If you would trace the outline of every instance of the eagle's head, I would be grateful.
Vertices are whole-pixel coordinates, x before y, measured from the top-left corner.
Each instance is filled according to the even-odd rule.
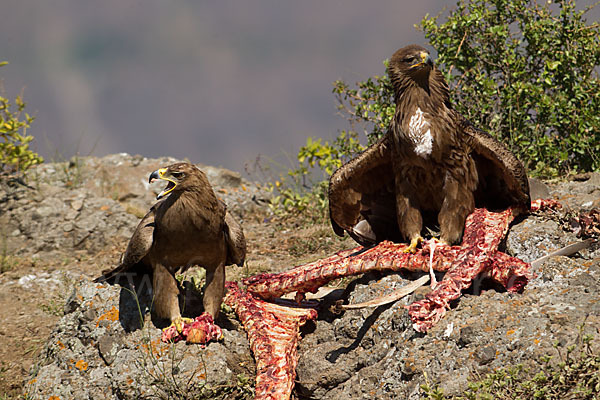
[[[396,91],[411,84],[411,81],[423,87],[427,85],[429,76],[434,66],[430,53],[424,48],[418,45],[413,44],[402,48],[396,51],[391,58],[389,65],[390,78]]]
[[[176,163],[157,170],[151,173],[149,177],[149,183],[152,183],[156,179],[161,179],[168,182],[166,187],[157,196],[157,200],[173,192],[179,192],[187,190],[191,188],[205,187],[208,183],[207,179],[203,172],[193,165],[189,163]]]

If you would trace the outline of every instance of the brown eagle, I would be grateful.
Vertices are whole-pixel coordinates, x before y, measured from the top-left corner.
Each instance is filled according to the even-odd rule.
[[[227,211],[224,203],[217,198],[204,173],[190,163],[177,163],[153,172],[149,178],[149,183],[156,179],[168,181],[167,187],[156,197],[161,201],[156,202],[138,225],[123,256],[121,264],[113,270],[96,279],[96,282],[109,281],[128,271],[141,268],[152,271],[153,303],[153,311],[157,317],[167,319],[180,329],[183,322],[180,312],[178,299],[179,289],[175,276],[176,272],[198,264],[206,269],[206,281],[203,300],[204,310],[216,319],[224,295],[225,273],[225,265],[234,264],[242,265],[246,254],[246,244],[242,229]]]
[[[341,236],[346,231],[361,244],[368,245],[385,239],[410,241],[409,251],[413,251],[422,239],[421,235],[424,225],[438,225],[442,241],[452,244],[460,240],[466,218],[477,206],[495,210],[513,206],[530,209],[529,185],[524,167],[506,147],[487,133],[476,128],[453,108],[449,96],[449,89],[441,73],[433,63],[428,51],[417,45],[410,45],[395,52],[389,63],[389,76],[394,89],[396,108],[394,117],[385,136],[335,172],[330,179],[329,193],[331,222],[336,233]]]

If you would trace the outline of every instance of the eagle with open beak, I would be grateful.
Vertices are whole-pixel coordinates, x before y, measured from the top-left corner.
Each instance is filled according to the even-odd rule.
[[[128,271],[141,266],[152,273],[153,301],[153,313],[159,318],[169,320],[180,332],[185,321],[181,316],[178,297],[180,290],[174,274],[195,265],[206,268],[206,278],[203,301],[204,310],[216,319],[224,296],[225,266],[231,264],[243,265],[246,253],[246,245],[243,230],[227,211],[224,203],[217,198],[204,173],[192,164],[186,163],[177,163],[151,172],[148,181],[163,180],[168,184],[157,196],[159,200],[141,220],[134,233],[122,258],[121,264],[96,280],[98,282],[111,280]]]

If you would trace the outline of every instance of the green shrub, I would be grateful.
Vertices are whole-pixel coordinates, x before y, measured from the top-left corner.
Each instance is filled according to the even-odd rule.
[[[451,88],[457,109],[477,126],[487,130],[506,144],[524,162],[531,173],[544,176],[553,176],[570,172],[600,170],[600,81],[598,73],[600,62],[600,24],[587,24],[584,17],[590,7],[578,11],[574,0],[539,2],[535,0],[461,0],[443,23],[438,23],[439,17],[425,17],[419,25],[432,47],[439,52],[437,64],[444,73]]]
[[[0,94],[0,136],[2,140],[0,143],[0,170],[11,172],[23,172],[32,166],[43,162],[43,159],[36,153],[29,149],[29,144],[33,140],[33,136],[27,135],[27,129],[35,118],[23,112],[26,105],[19,95],[15,100],[15,106],[11,105],[11,102]],[[1,62],[0,66],[5,65],[7,62]],[[25,118],[21,119],[23,113]]]
[[[270,184],[270,189],[277,194],[272,198],[271,203],[275,213],[281,215],[302,213],[308,222],[320,221],[324,219],[328,202],[327,190],[328,186],[328,177],[339,167],[364,149],[359,142],[357,133],[352,131],[342,131],[333,143],[324,142],[320,139],[307,138],[306,146],[302,146],[297,155],[298,164],[295,168],[289,169],[285,175],[280,175],[278,180]]]
[[[388,59],[383,63],[386,68],[386,74],[383,76],[376,76],[369,78],[365,81],[356,83],[356,88],[351,88],[346,82],[339,80],[335,81],[333,92],[336,95],[337,107],[341,114],[347,118],[354,132],[360,127],[368,138],[369,144],[373,142],[378,138],[386,133],[389,125],[395,113],[395,106],[392,86],[387,73]]]

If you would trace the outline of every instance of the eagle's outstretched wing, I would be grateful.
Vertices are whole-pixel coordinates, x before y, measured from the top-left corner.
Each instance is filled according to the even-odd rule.
[[[522,163],[500,142],[486,132],[476,128],[468,120],[464,119],[461,124],[465,139],[470,140],[478,174],[478,186],[475,192],[476,207],[485,207],[489,209],[504,209],[510,206],[520,208],[524,211],[529,209],[531,203],[529,185],[526,171]]]
[[[336,234],[343,236],[345,230],[359,243],[367,245],[379,241],[382,236],[390,236],[383,233],[390,228],[397,226],[394,205],[394,177],[392,172],[391,159],[390,139],[388,133],[360,154],[334,172],[330,179],[329,186],[329,204],[331,224]],[[364,225],[361,221],[368,222],[369,226]],[[372,233],[367,233],[368,229]]]

